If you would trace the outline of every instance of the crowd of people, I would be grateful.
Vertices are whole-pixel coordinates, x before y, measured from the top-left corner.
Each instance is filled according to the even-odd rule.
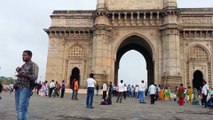
[[[93,92],[96,92],[96,96],[100,95],[99,90],[100,92],[100,88],[101,88],[103,92],[102,94],[102,98],[100,103],[103,105],[108,105],[112,104],[112,97],[117,97],[116,100],[117,103],[122,103],[122,99],[133,98],[134,98],[138,99],[139,103],[146,103],[145,100],[145,96],[150,96],[150,100],[151,104],[154,104],[156,100],[157,101],[172,101],[176,102],[181,106],[185,105],[184,104],[184,103],[188,103],[194,105],[202,105],[203,107],[207,107],[212,108],[213,106],[213,89],[209,89],[208,86],[204,80],[203,85],[204,86],[199,89],[193,88],[190,86],[186,88],[182,86],[184,85],[180,83],[180,87],[176,86],[174,90],[171,90],[171,88],[153,84],[153,82],[148,88],[145,83],[143,79],[140,84],[134,85],[126,85],[122,79],[118,84],[117,86],[115,85],[110,82],[108,86],[106,82],[104,82],[100,87],[98,83],[97,83],[93,81],[92,85],[89,81],[87,84],[88,84],[87,88],[89,89],[93,88]],[[59,97],[63,98],[64,97],[66,85],[64,80],[60,83],[57,81],[52,80],[48,83],[47,81],[43,82],[37,82],[34,88],[34,93],[40,96]],[[72,88],[72,93],[70,99],[73,100],[78,100],[78,88],[79,90],[78,80],[74,79],[70,85],[71,90]],[[92,106],[90,102],[92,98],[91,97],[91,90],[89,90],[88,93],[87,100],[86,100],[88,104],[87,106],[91,107]],[[7,90],[11,93],[13,92],[14,88],[14,84],[10,83],[8,86]],[[0,87],[0,93],[3,89],[2,84]],[[93,79],[91,74],[90,79],[88,78],[89,80]],[[0,98],[1,100],[1,95]]]
[[[144,98],[146,97],[144,96],[150,96],[150,100],[151,104],[154,104],[156,100],[157,101],[172,101],[176,102],[180,105],[178,106],[183,106],[185,102],[186,103],[194,105],[202,105],[202,107],[209,108],[213,108],[213,88],[209,89],[208,84],[207,86],[206,81],[203,81],[203,86],[199,89],[189,86],[185,88],[182,83],[181,83],[179,87],[177,86],[173,89],[159,85],[156,85],[152,83],[149,87],[147,87],[143,79],[140,84],[134,85],[126,85],[122,79],[118,84],[117,86],[110,83],[110,85],[111,89],[107,90],[107,87],[106,83],[103,83],[103,94],[102,101],[106,101],[106,97],[107,91],[109,95],[113,97],[117,97],[116,102],[118,103],[122,103],[122,99],[126,99],[127,97],[134,98],[138,99],[139,103],[146,103]],[[96,94],[98,97],[99,93],[99,86],[100,85],[96,84]],[[108,99],[107,97],[107,101],[109,101]],[[106,104],[106,102],[103,103]]]
[[[122,103],[122,99],[127,99],[127,97],[131,98],[135,98],[138,99],[139,103],[146,103],[145,100],[145,96],[149,95],[151,104],[154,104],[156,100],[157,101],[172,101],[176,102],[181,106],[185,105],[184,104],[184,103],[188,103],[194,105],[200,105],[200,104],[204,107],[213,107],[213,89],[209,89],[208,86],[204,80],[202,89],[197,90],[195,87],[194,89],[190,86],[186,88],[181,83],[179,87],[176,86],[172,93],[171,88],[153,84],[153,82],[148,88],[144,80],[142,80],[140,84],[134,85],[126,85],[122,79],[118,84],[117,86],[113,84],[110,82],[108,86],[105,82],[100,87],[99,84],[93,81],[93,83],[88,82],[87,85],[88,91],[87,98],[88,108],[92,106],[90,102],[92,98],[91,97],[91,91],[96,92],[96,96],[100,95],[100,92],[99,94],[100,88],[101,88],[103,92],[101,95],[102,95],[101,104],[104,105],[108,105],[112,104],[112,97],[117,97],[116,100],[117,103]],[[41,96],[58,97],[59,97],[63,98],[64,96],[66,86],[64,80],[60,83],[57,81],[52,80],[49,84],[47,81],[37,83],[34,88],[34,93]],[[72,88],[72,93],[70,99],[73,100],[78,100],[78,88],[79,90],[78,80],[74,79],[70,85],[71,90]],[[10,83],[9,87],[8,88],[11,94],[12,91],[13,92],[14,83]],[[94,74],[87,79],[90,81],[93,79]]]
[[[151,104],[155,104],[155,101],[172,101],[172,98],[176,102],[182,107],[185,103],[189,103],[193,105],[197,105],[201,104],[204,108],[213,108],[213,88],[209,89],[208,84],[203,80],[202,88],[196,88],[192,89],[191,87],[184,88],[182,83],[179,87],[175,87],[174,94],[169,87],[165,87],[158,85],[158,86],[153,83],[152,82],[148,88],[144,80],[143,80],[137,85],[126,85],[124,81],[120,80],[116,87],[111,81],[108,86],[107,83],[103,83],[102,88],[103,90],[102,99],[100,103],[102,105],[112,105],[112,97],[117,97],[116,103],[122,103],[122,99],[126,99],[129,97],[138,99],[138,102],[144,104],[146,103],[145,98],[146,94],[150,96]],[[65,91],[65,84],[64,79],[61,83],[53,80],[49,83],[47,81],[34,84],[38,77],[38,73],[39,69],[36,63],[31,60],[32,56],[32,52],[28,50],[24,50],[22,56],[22,60],[23,58],[24,64],[20,67],[16,67],[17,76],[16,74],[17,79],[15,80],[15,84],[10,83],[9,87],[5,87],[0,81],[0,94],[3,90],[5,91],[9,90],[11,94],[15,89],[15,104],[17,115],[17,120],[27,120],[28,112],[29,100],[32,95],[33,91],[38,95],[43,96],[55,97],[59,97],[63,98]],[[96,95],[99,96],[99,86],[97,83],[92,72],[87,80],[87,87],[86,108],[93,109],[93,102],[94,92],[96,89]],[[73,100],[78,100],[78,96],[79,82],[77,79],[73,79],[69,87],[73,90],[71,98]]]

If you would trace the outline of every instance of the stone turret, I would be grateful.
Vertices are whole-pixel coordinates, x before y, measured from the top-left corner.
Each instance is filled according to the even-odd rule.
[[[97,0],[97,7],[96,8],[98,11],[105,10],[107,6],[106,5],[105,0]]]
[[[95,21],[95,25],[105,25],[109,26],[109,20],[107,16],[108,12],[107,6],[106,5],[105,0],[97,0],[96,16]]]
[[[176,9],[177,7],[177,0],[164,0],[164,9]]]
[[[180,61],[180,41],[179,32],[180,28],[178,24],[178,16],[179,12],[177,8],[177,4],[176,0],[164,0],[164,6],[163,11],[164,9],[163,18],[163,24],[161,28],[161,33],[163,45],[162,47],[163,49],[163,57],[162,55],[163,61],[162,65],[163,67],[162,83],[165,87],[166,86],[173,88],[181,83],[180,66],[181,68]]]
[[[112,61],[111,50],[110,37],[110,33],[111,29],[109,20],[108,15],[108,10],[106,5],[105,0],[98,0],[97,3],[97,7],[95,15],[95,22],[93,28],[93,40],[92,59],[92,70],[95,74],[95,77],[100,86],[103,82],[104,82],[108,83],[111,78],[109,78],[110,70]]]

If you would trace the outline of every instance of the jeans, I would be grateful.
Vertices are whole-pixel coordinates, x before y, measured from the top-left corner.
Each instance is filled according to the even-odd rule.
[[[65,89],[62,89],[61,92],[61,98],[63,98],[64,97]]]
[[[201,103],[202,101],[202,106],[207,107],[207,95],[203,94],[202,93],[202,98]]]
[[[87,108],[92,107],[93,101],[94,92],[94,88],[92,87],[88,87],[87,90],[87,95],[86,104]]]
[[[151,94],[150,96],[151,100],[151,104],[154,104],[155,100],[154,101],[155,94]]]
[[[135,92],[135,97],[137,100],[138,96],[138,92]]]
[[[74,100],[75,94],[74,89],[72,89],[71,101],[72,100]]]
[[[54,88],[49,88],[49,97],[53,96],[52,95],[52,91],[53,93]]]
[[[124,99],[126,99],[127,92],[125,91],[124,90],[123,95]]]
[[[107,91],[103,91],[103,94],[102,99],[104,99],[105,101],[106,97]]]
[[[122,102],[123,92],[118,92],[116,103],[117,102],[118,104],[119,100],[121,104]]]
[[[131,93],[131,91],[127,91],[127,97],[130,97]]]
[[[78,98],[77,99],[78,90],[74,90],[73,93],[74,94],[73,97],[74,95],[73,100],[77,100]]]
[[[16,108],[17,116],[18,120],[27,120],[27,116],[28,112],[29,101],[31,94],[32,90],[29,88],[18,88],[15,92],[15,100]]]
[[[144,102],[144,97],[145,97],[144,93],[146,92],[143,91],[139,91],[139,100],[140,102]]]

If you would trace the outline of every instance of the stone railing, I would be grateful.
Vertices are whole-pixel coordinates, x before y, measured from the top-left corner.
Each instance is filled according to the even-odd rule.
[[[108,14],[110,21],[111,19],[112,26],[160,26],[162,24],[161,21],[161,17],[163,13],[161,10],[153,10],[149,11],[110,11]]]

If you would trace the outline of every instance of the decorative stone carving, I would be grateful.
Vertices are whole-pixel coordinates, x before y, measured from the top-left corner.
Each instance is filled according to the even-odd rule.
[[[187,26],[193,26],[191,25],[196,26],[212,26],[213,25],[212,22],[211,17],[182,17],[181,21],[182,25]]]

